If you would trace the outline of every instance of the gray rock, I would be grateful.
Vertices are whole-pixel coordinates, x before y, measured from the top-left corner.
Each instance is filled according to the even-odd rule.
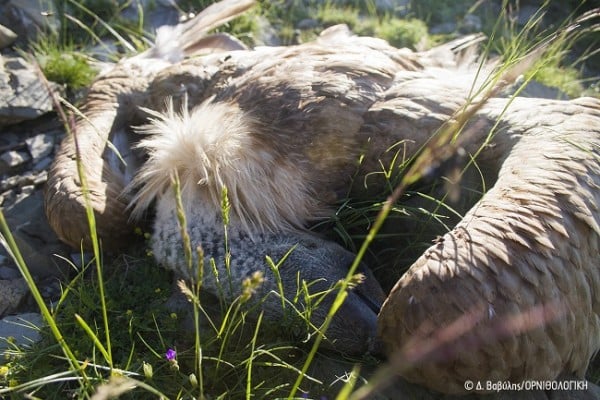
[[[23,278],[18,278],[13,280],[0,280],[0,316],[8,315],[17,312],[20,306],[29,293],[28,287]]]
[[[113,68],[113,63],[110,61],[114,61],[115,55],[117,55],[119,50],[119,46],[117,42],[113,40],[108,39],[103,39],[100,43],[87,49],[86,53],[93,57],[94,59],[91,63],[94,68],[101,74]]]
[[[30,160],[30,156],[25,152],[16,151],[12,150],[14,151],[9,151],[4,153],[0,155],[0,161],[4,166],[6,168],[13,168],[23,164]],[[0,171],[2,168],[0,165]]]
[[[22,188],[26,186],[39,186],[47,181],[47,171],[40,171],[36,172],[28,171],[20,175],[14,175],[7,178],[3,180],[0,184],[0,190],[4,191],[14,189]]]
[[[314,29],[318,27],[319,25],[319,21],[313,18],[305,18],[298,22],[296,26],[299,29],[303,30]]]
[[[460,25],[460,29],[461,33],[467,33],[480,32],[482,28],[482,22],[480,17],[474,14],[466,14],[463,19]]]
[[[524,91],[519,94],[524,97],[532,97],[552,99],[556,99],[565,100],[569,99],[569,96],[557,88],[547,86],[543,84],[536,81],[531,81],[524,90]]]
[[[410,3],[410,0],[375,0],[375,6],[378,12],[394,12],[399,15],[405,15],[408,11]]]
[[[165,25],[176,25],[179,21],[179,12],[174,2],[172,1],[158,0],[132,0],[126,8],[121,12],[121,16],[125,19],[135,22],[142,20],[144,24],[144,30],[148,32],[155,32],[158,27]]]
[[[8,266],[3,266],[1,267],[0,268],[0,279],[3,280],[11,280],[19,278],[21,275],[19,271],[15,268],[7,267]],[[0,265],[4,264],[4,263],[7,259],[7,257],[0,255]]]
[[[524,97],[536,98],[555,99],[565,100],[570,99],[568,95],[556,88],[547,86],[539,82],[535,81],[530,81],[520,93],[519,91],[519,96]],[[513,87],[508,90],[508,94],[512,94],[514,91],[520,87],[521,83],[517,82]]]
[[[0,24],[0,49],[2,49],[11,45],[17,38],[17,34],[8,28]]]
[[[46,220],[43,204],[43,196],[39,189],[30,194],[23,194],[17,197],[16,202],[4,211],[6,219],[17,244],[31,273],[39,277],[63,275],[64,270],[69,267],[64,263],[58,262],[54,254],[68,254],[68,247],[60,242]]]
[[[4,178],[0,184],[0,189],[4,191],[12,189],[18,186],[19,182],[22,177],[17,175],[12,175],[14,176],[10,176],[5,179]]]
[[[0,126],[12,124],[38,117],[52,110],[52,102],[47,88],[41,80],[35,68],[28,63],[23,58],[17,57],[0,57]]]
[[[443,23],[430,27],[429,32],[432,34],[447,34],[455,32],[457,29],[457,24],[454,22],[447,22]]]
[[[37,162],[44,157],[50,154],[53,150],[55,142],[54,135],[47,133],[42,133],[26,139],[27,146],[30,154],[33,159],[33,162]]]
[[[69,254],[69,259],[72,261],[73,265],[74,265],[81,269],[82,268],[93,260],[93,253],[89,252],[73,252]]]
[[[21,142],[19,137],[15,132],[5,131],[0,132],[0,146],[4,149],[10,150],[15,149],[21,145]],[[0,54],[0,59],[2,57]]]
[[[60,26],[60,17],[57,12],[53,0],[9,0],[4,9],[5,17],[3,22],[18,34],[24,38],[33,39],[40,33],[47,34],[59,32]]]
[[[538,6],[530,5],[522,5],[518,10],[517,20],[517,24],[521,26],[525,26],[538,12],[539,8]]]
[[[14,348],[14,345],[22,346],[25,345],[30,345],[40,340],[41,340],[40,329],[44,324],[42,316],[37,313],[26,313],[18,315],[6,317],[0,320],[0,351],[4,353],[6,350]]]
[[[35,186],[33,185],[28,185],[21,187],[21,194],[27,196],[31,194],[35,191]]]
[[[45,157],[43,158],[33,165],[33,171],[43,171],[45,176],[44,182],[45,181],[47,180],[47,172],[42,170],[47,170],[50,166],[52,162],[52,158],[50,157]]]
[[[276,46],[281,45],[281,42],[279,38],[278,33],[276,30],[265,17],[260,16],[257,20],[258,29],[257,36],[255,39],[257,45]]]
[[[7,191],[3,191],[0,195],[0,205],[5,208],[14,203],[15,194],[14,190],[5,190]],[[0,252],[2,249],[2,247],[0,247]]]

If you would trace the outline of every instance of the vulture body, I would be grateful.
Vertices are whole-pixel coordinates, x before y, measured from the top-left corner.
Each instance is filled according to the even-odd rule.
[[[130,212],[138,216],[155,203],[153,253],[159,262],[186,277],[197,276],[186,264],[172,185],[175,175],[180,181],[181,197],[193,249],[201,246],[205,266],[214,258],[218,274],[204,273],[203,288],[231,302],[241,294],[243,280],[260,270],[266,277],[253,299],[261,302],[266,317],[276,320],[284,316],[275,271],[264,261],[269,255],[278,266],[285,295],[292,302],[302,280],[312,283],[310,292],[321,293],[345,277],[355,255],[307,229],[312,223],[333,214],[335,204],[346,197],[367,198],[385,184],[380,165],[389,165],[396,152],[389,150],[401,142],[408,157],[416,154],[445,122],[467,103],[477,68],[459,64],[453,50],[470,42],[455,43],[423,53],[393,48],[381,39],[354,37],[338,26],[324,32],[316,41],[296,46],[237,50],[229,43],[214,48],[229,51],[188,58],[211,47],[197,38],[165,51],[159,43],[153,50],[118,64],[92,86],[85,109],[74,128],[104,248],[119,246],[128,228]],[[461,393],[465,379],[499,380],[554,379],[562,373],[583,374],[592,355],[600,348],[600,275],[597,257],[600,240],[598,205],[600,198],[600,103],[592,98],[569,101],[496,98],[485,103],[470,121],[468,139],[462,144],[466,152],[476,157],[481,169],[497,172],[497,183],[452,231],[427,250],[398,283],[377,315],[386,296],[367,268],[362,266],[363,282],[351,290],[326,334],[330,344],[343,352],[354,353],[377,350],[380,339],[389,353],[411,354],[410,340],[436,338],[462,316],[473,315],[470,333],[447,358],[414,358],[411,369],[399,371],[409,379],[442,392]],[[49,221],[62,239],[77,247],[88,237],[82,189],[76,177],[76,143],[71,136],[64,141],[50,173],[46,204]],[[310,318],[319,327],[325,317],[333,296],[328,294]],[[226,227],[222,211],[224,188],[231,207]],[[203,34],[208,13],[198,19],[195,31]],[[131,143],[139,141],[130,156],[126,156]],[[118,157],[109,141],[121,151]],[[495,135],[487,137],[497,122]]]

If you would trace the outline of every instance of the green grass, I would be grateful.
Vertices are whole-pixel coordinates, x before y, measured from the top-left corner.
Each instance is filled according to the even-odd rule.
[[[292,398],[307,393],[309,398],[346,398],[359,387],[364,391],[380,361],[369,358],[354,360],[319,350],[325,327],[343,300],[348,287],[355,283],[352,268],[346,278],[331,289],[338,296],[325,325],[318,330],[308,322],[309,309],[304,312],[296,310],[293,303],[281,305],[292,315],[281,324],[273,328],[248,301],[261,281],[259,274],[246,281],[244,293],[229,305],[202,294],[202,277],[215,269],[210,265],[194,265],[194,254],[202,250],[192,248],[187,235],[187,221],[179,205],[179,223],[189,268],[200,272],[193,280],[178,285],[186,300],[179,312],[168,308],[172,292],[172,274],[158,267],[142,248],[112,260],[103,257],[95,240],[95,259],[64,284],[60,302],[49,308],[43,301],[0,215],[2,234],[31,290],[48,326],[43,329],[44,340],[30,348],[15,348],[0,365],[0,395],[17,399],[28,393],[34,398],[90,398],[98,390],[113,391],[125,399],[166,398]],[[362,259],[385,259],[389,253],[390,243],[404,243],[406,254],[393,254],[389,262],[406,266],[428,245],[432,230],[446,231],[459,213],[443,195],[445,188],[420,182],[430,164],[454,157],[456,148],[451,142],[456,126],[451,126],[423,149],[419,157],[398,158],[395,165],[379,172],[389,177],[388,189],[368,203],[343,202],[332,219],[319,228],[357,253],[354,269]],[[465,11],[463,2],[449,3],[440,9],[413,6],[412,20],[372,15],[373,10],[327,3],[313,14],[294,2],[285,12],[274,2],[261,2],[261,7],[229,23],[224,29],[241,36],[250,44],[257,31],[254,15],[264,16],[280,27],[293,27],[301,18],[314,17],[324,25],[343,22],[386,39],[399,46],[417,46],[427,35],[422,21],[443,18],[434,13],[457,15]],[[60,38],[53,42],[40,43],[33,49],[46,76],[71,88],[86,86],[94,74],[82,52],[84,42],[63,46]],[[111,32],[106,25],[119,22],[118,11],[126,3],[104,0],[108,7],[98,10],[93,2],[83,2],[85,9],[63,1],[73,15],[67,21],[89,21],[88,44],[105,33],[126,42],[133,48],[144,45],[144,36],[122,26]],[[565,62],[566,50],[574,44],[570,37],[551,50],[524,78],[539,79],[575,96],[582,91],[580,86],[567,87],[580,79],[579,69]],[[495,50],[505,55],[504,64],[494,78],[501,78],[532,46],[532,38],[507,29],[501,18],[491,31],[493,41],[483,50],[489,55]],[[390,234],[385,223],[396,224],[400,220],[416,222],[423,230],[423,237]],[[180,4],[192,11],[201,9],[207,2],[190,1]],[[426,200],[428,207],[412,207],[405,202],[416,197]],[[223,194],[223,214],[227,222],[227,195]],[[166,359],[168,349],[176,350],[176,357]],[[279,260],[271,260],[270,265],[276,273]],[[94,233],[93,214],[89,212],[89,223]],[[311,336],[313,340],[303,343],[297,339]],[[598,371],[590,374],[598,383]],[[531,34],[536,29],[533,23],[528,29]],[[176,178],[173,189],[179,193]],[[347,377],[336,382],[336,375]],[[307,295],[300,289],[297,297]]]
[[[414,49],[425,49],[430,47],[430,41],[427,26],[421,19],[399,19],[391,18],[378,25],[373,32],[375,36],[383,38],[395,47],[408,47]]]
[[[64,85],[70,89],[77,90],[89,86],[96,76],[97,72],[92,66],[90,62],[90,58],[83,53],[76,51],[72,45],[59,45],[56,37],[51,35],[43,38],[39,40],[31,46],[31,50],[35,59],[48,80],[59,84]]]

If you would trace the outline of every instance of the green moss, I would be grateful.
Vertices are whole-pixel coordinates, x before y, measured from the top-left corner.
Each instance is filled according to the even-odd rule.
[[[359,12],[358,8],[337,6],[327,3],[319,8],[315,16],[318,21],[325,27],[332,26],[338,24],[346,24],[350,29],[354,30],[359,24]]]
[[[256,39],[260,31],[260,23],[261,15],[255,10],[246,13],[232,20],[226,24],[218,28],[216,31],[229,33],[242,41],[247,45],[252,46],[256,45]]]
[[[375,27],[374,34],[378,37],[385,39],[392,45],[396,47],[409,47],[413,49],[420,49],[428,46],[429,42],[429,38],[427,26],[422,20],[416,19],[388,19],[388,20]]]
[[[572,67],[563,67],[555,65],[549,65],[547,66],[543,66],[534,72],[533,79],[548,86],[556,88],[567,94],[569,97],[578,97],[584,92],[584,85],[582,84],[580,72],[576,69]]]
[[[57,48],[57,51],[44,54],[38,54],[37,58],[43,72],[47,79],[54,82],[66,85],[68,88],[77,89],[88,86],[93,80],[96,75],[97,71],[88,63],[87,59],[80,54],[75,52],[60,52]]]

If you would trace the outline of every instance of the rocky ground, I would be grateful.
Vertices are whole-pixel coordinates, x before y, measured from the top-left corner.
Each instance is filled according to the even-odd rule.
[[[67,263],[55,256],[60,254],[78,264],[81,257],[78,252],[61,243],[50,228],[46,220],[43,207],[43,190],[53,155],[65,133],[63,126],[54,113],[48,85],[41,78],[40,72],[30,59],[17,49],[27,48],[24,44],[41,30],[55,29],[59,21],[53,13],[50,1],[0,0],[0,206],[31,271],[36,278],[43,295],[49,302],[56,300],[60,293],[59,279],[67,273]],[[11,337],[22,343],[37,339],[39,333],[24,323],[16,324],[13,321],[28,321],[37,326],[42,322],[20,273],[5,250],[0,248],[0,350],[7,345],[6,338]],[[165,23],[174,23],[179,17],[179,10],[168,1],[158,1],[158,7],[146,10],[146,30],[152,30]],[[443,21],[429,29],[434,32],[450,32],[457,29],[457,21]],[[377,6],[385,10],[405,5],[407,1],[376,1]],[[476,15],[467,18],[471,31],[479,29],[482,23]],[[535,8],[524,7],[519,16],[524,22]],[[123,12],[136,19],[136,7],[132,6]],[[265,28],[264,42],[273,43],[273,39]],[[49,83],[53,90],[61,90],[58,85]],[[551,97],[556,97],[556,92],[551,92]],[[305,25],[312,21],[300,21]],[[598,390],[595,397],[600,398]]]

